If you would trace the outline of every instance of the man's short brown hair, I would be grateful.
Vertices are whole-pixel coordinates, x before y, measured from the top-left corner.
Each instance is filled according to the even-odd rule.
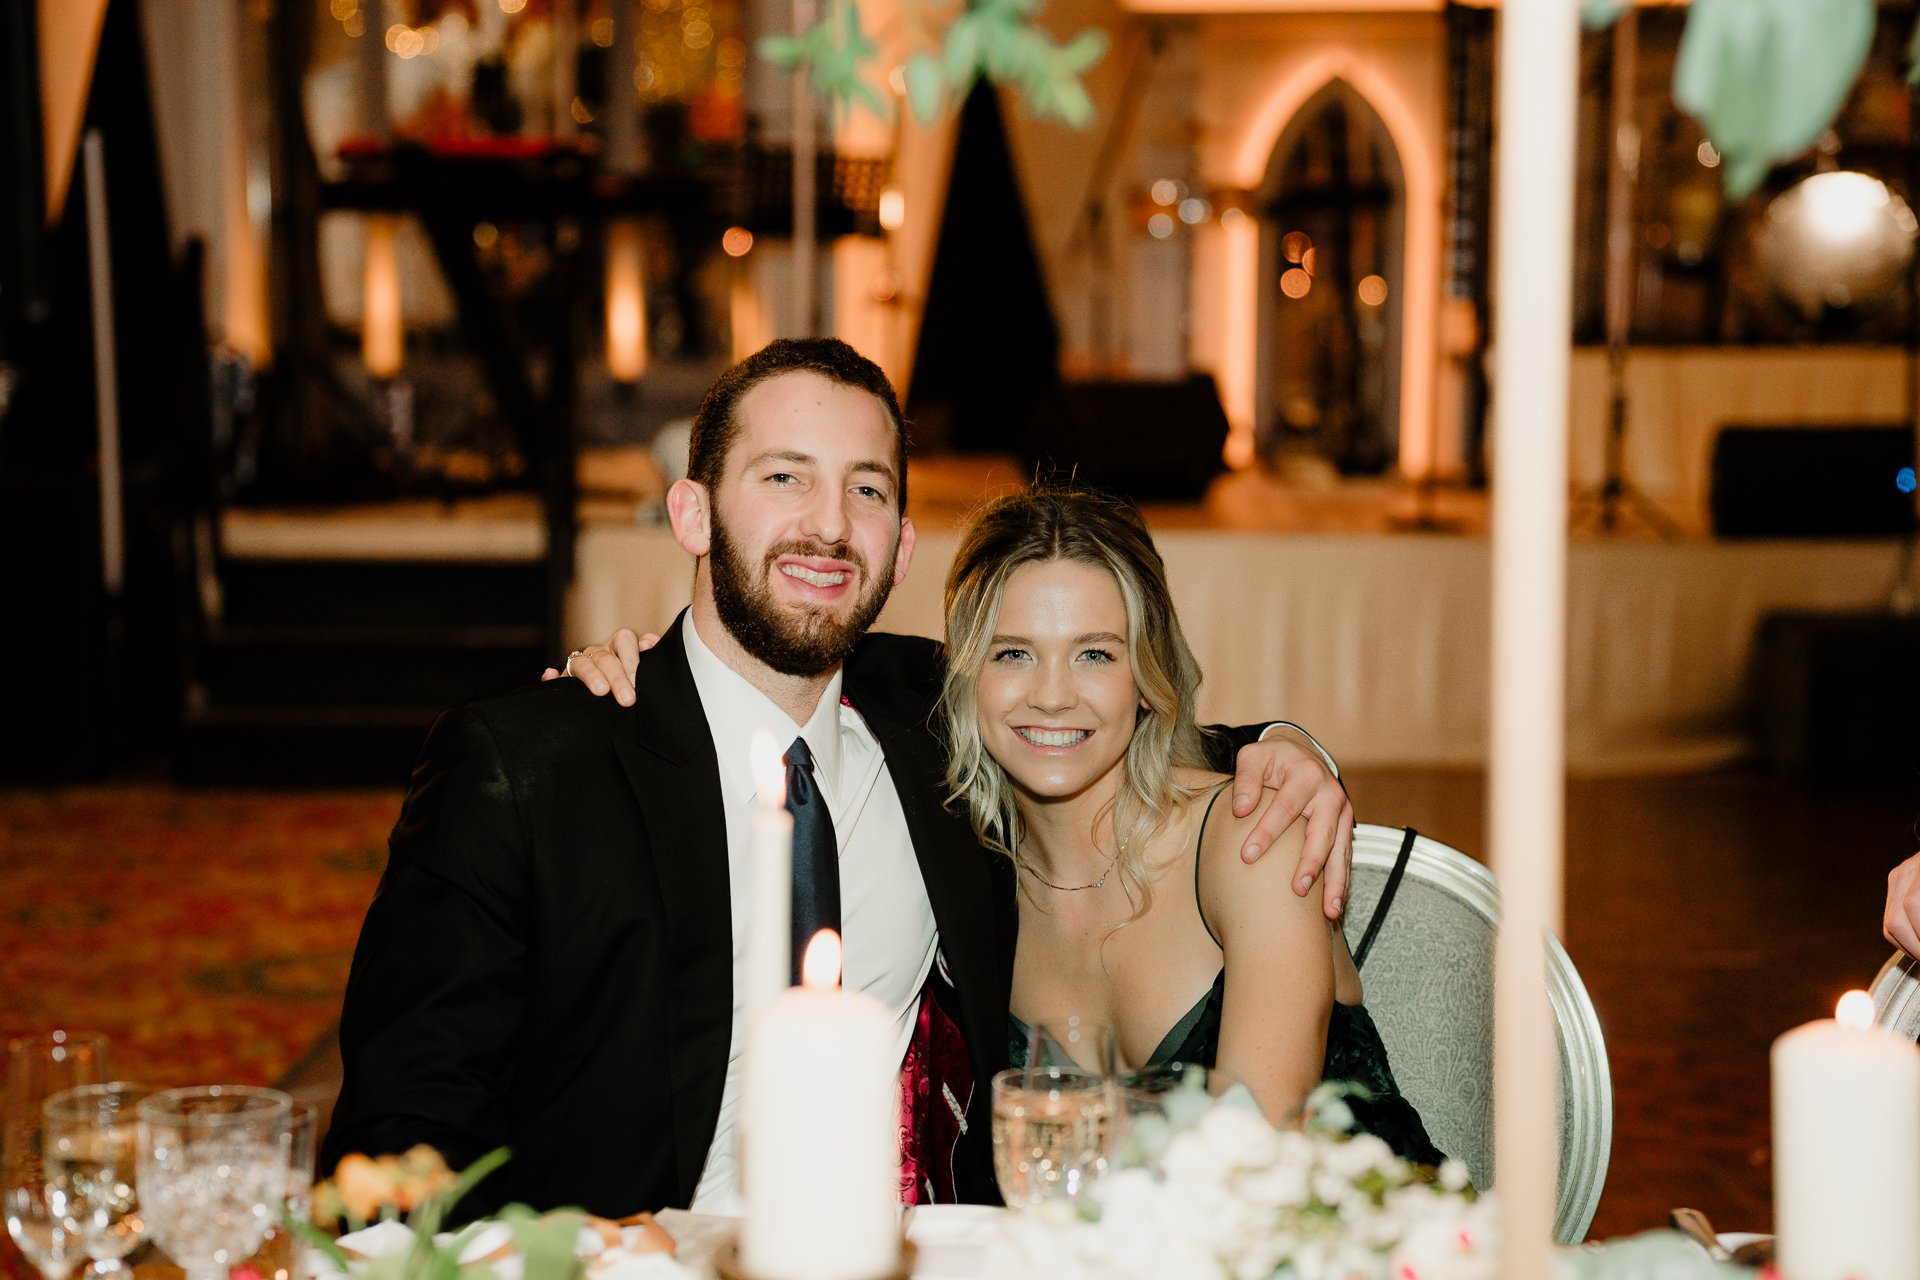
[[[837,338],[801,339],[777,339],[728,369],[711,387],[693,421],[689,449],[688,477],[714,491],[722,476],[726,458],[740,430],[737,408],[740,400],[757,385],[783,374],[800,371],[815,373],[835,383],[868,392],[881,402],[896,430],[896,466],[898,482],[898,509],[904,514],[906,503],[908,435],[893,386],[879,366]]]

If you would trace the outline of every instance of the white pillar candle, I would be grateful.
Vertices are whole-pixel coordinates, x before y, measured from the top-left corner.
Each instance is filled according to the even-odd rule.
[[[792,815],[783,808],[785,775],[780,745],[770,732],[757,730],[751,744],[751,764],[759,802],[750,824],[745,981],[742,1001],[750,1025],[759,1012],[790,985],[791,952],[790,929]]]
[[[1504,1242],[1501,1274],[1508,1280],[1537,1280],[1552,1273],[1551,1238],[1556,1207],[1558,1062],[1553,1017],[1543,989],[1544,930],[1558,927],[1562,887],[1568,371],[1570,345],[1575,122],[1579,75],[1578,6],[1570,0],[1506,0],[1501,15],[1496,271],[1492,552],[1493,592],[1488,841],[1502,889],[1503,922],[1497,946],[1494,1003],[1495,1156]]]
[[[893,1024],[879,1000],[839,988],[839,937],[824,929],[809,947],[804,964],[805,983],[778,996],[760,1018],[749,1045],[743,1105],[741,1151],[746,1212],[741,1245],[742,1269],[756,1280],[869,1280],[892,1273],[899,1256],[895,1049]]]
[[[1772,1048],[1774,1202],[1778,1269],[1793,1280],[1916,1280],[1920,1275],[1920,1047],[1872,1026],[1872,1000],[1865,992],[1849,992],[1841,1001],[1837,1019],[1812,1022],[1781,1035]]]

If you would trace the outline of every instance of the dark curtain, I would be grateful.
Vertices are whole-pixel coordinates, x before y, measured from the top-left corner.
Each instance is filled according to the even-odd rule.
[[[18,381],[0,426],[0,597],[9,623],[0,629],[0,779],[54,779],[93,775],[163,744],[176,718],[179,694],[176,634],[175,550],[179,444],[207,359],[195,281],[190,288],[171,259],[137,0],[112,0],[105,18],[83,128],[102,132],[109,205],[127,558],[125,590],[111,601],[102,586],[97,436],[84,165],[78,155],[60,220],[45,231],[39,251],[47,305],[42,315],[9,314],[4,354]]]
[[[1057,380],[1059,340],[1011,160],[997,93],[983,80],[975,85],[963,108],[949,188],[918,345],[908,403],[923,444],[965,451],[1017,452],[1034,404]]]

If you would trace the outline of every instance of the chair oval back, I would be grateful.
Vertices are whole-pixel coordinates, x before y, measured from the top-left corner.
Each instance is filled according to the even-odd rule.
[[[1495,1185],[1493,1137],[1493,959],[1500,917],[1499,883],[1485,867],[1458,851],[1423,836],[1415,841],[1401,886],[1362,970],[1367,1006],[1379,1028],[1401,1090],[1419,1111],[1437,1148],[1464,1161],[1477,1188]],[[1604,1185],[1612,1134],[1612,1091],[1605,1044],[1591,999],[1561,944],[1549,933],[1546,986],[1556,1019],[1561,1073],[1559,1192],[1554,1235],[1561,1244],[1583,1241]],[[1346,934],[1357,945],[1396,859],[1405,832],[1363,823],[1356,828]]]
[[[1876,976],[1870,989],[1874,1002],[1876,1024],[1910,1040],[1920,1040],[1920,961],[1897,949]]]

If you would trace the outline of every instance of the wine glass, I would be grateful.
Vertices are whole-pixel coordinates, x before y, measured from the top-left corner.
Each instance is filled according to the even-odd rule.
[[[107,1038],[96,1033],[58,1031],[9,1041],[4,1131],[0,1135],[0,1166],[4,1169],[3,1196],[8,1231],[23,1252],[48,1280],[61,1280],[86,1259],[83,1239],[69,1221],[70,1189],[49,1174],[43,1161],[44,1121],[42,1105],[48,1097],[76,1086],[104,1081]]]
[[[67,1188],[67,1226],[79,1235],[100,1276],[125,1269],[121,1261],[140,1241],[144,1232],[136,1191],[137,1104],[156,1091],[152,1086],[117,1082],[79,1087],[51,1096],[44,1105],[44,1158],[48,1179]]]
[[[288,1178],[290,1096],[276,1090],[245,1086],[208,1086],[164,1091],[138,1104],[137,1183],[140,1203],[150,1237],[193,1280],[224,1280],[230,1267],[256,1253],[281,1212]]]
[[[1065,1015],[1030,1027],[1025,1066],[998,1073],[993,1079],[993,1140],[996,1180],[1008,1206],[1033,1206],[1057,1199],[1071,1201],[1107,1171],[1124,1112],[1118,1105],[1117,1075],[1123,1068],[1115,1029],[1107,1023]]]

